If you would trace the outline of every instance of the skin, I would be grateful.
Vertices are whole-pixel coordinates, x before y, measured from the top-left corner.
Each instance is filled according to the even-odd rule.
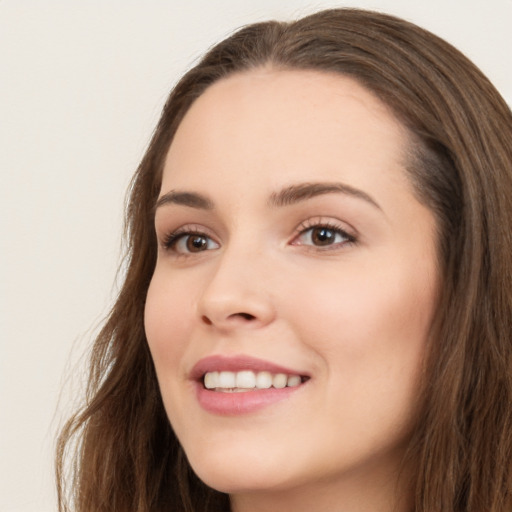
[[[349,77],[312,71],[284,71],[267,68],[236,75],[215,83],[192,105],[177,131],[165,163],[160,197],[172,191],[199,193],[212,203],[212,210],[168,202],[157,207],[155,221],[160,251],[147,298],[145,322],[147,337],[169,419],[195,472],[207,485],[230,494],[234,512],[279,510],[339,512],[409,510],[409,493],[397,476],[418,405],[419,385],[439,289],[434,216],[418,201],[405,171],[408,134],[379,100]],[[288,399],[248,414],[228,416],[209,413],[199,406],[188,372],[202,357],[219,354],[252,356],[299,370],[311,379]],[[287,187],[314,182],[343,184],[358,192],[331,191],[279,206],[268,203],[270,197]],[[165,247],[166,236],[179,229],[203,234],[204,250],[190,252],[191,235],[184,235],[171,247]],[[319,246],[313,226],[329,226],[334,242]]]

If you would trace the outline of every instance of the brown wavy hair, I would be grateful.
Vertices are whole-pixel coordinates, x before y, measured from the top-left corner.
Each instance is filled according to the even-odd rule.
[[[143,318],[147,289],[155,266],[157,248],[152,214],[159,191],[163,162],[178,126],[191,104],[213,83],[232,74],[264,66],[334,72],[354,78],[387,105],[411,133],[408,171],[419,199],[433,211],[437,219],[442,283],[441,298],[434,325],[436,335],[429,352],[417,425],[406,454],[417,469],[410,481],[415,497],[415,511],[503,512],[512,510],[512,114],[510,109],[485,76],[464,56],[445,41],[412,24],[389,15],[354,9],[326,10],[291,23],[267,22],[244,27],[210,50],[199,63],[185,75],[170,94],[147,151],[132,181],[126,212],[127,267],[125,280],[116,302],[92,349],[87,395],[83,406],[64,426],[57,444],[57,474],[60,512],[188,512],[229,510],[229,497],[205,486],[193,473],[166,417],[144,331]]]

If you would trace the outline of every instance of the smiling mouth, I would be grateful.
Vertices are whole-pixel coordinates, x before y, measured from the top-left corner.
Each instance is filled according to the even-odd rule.
[[[288,387],[298,387],[310,378],[296,374],[274,373],[267,371],[261,371],[257,372],[250,370],[243,370],[241,371],[213,371],[205,373],[202,379],[204,388],[214,391],[226,393],[241,393],[267,389],[282,389]]]

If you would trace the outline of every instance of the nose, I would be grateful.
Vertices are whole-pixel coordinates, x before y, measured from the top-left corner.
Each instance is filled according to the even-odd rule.
[[[225,331],[242,328],[253,328],[264,327],[273,321],[275,317],[275,305],[272,299],[273,294],[263,260],[256,256],[248,256],[246,250],[238,254],[226,251],[216,262],[211,274],[210,279],[206,284],[198,303],[198,313],[203,324]]]

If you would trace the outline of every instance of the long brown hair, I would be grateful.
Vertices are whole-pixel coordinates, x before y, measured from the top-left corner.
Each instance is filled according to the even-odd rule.
[[[153,223],[153,208],[158,195],[163,161],[178,125],[192,103],[210,84],[231,74],[269,65],[278,69],[306,69],[350,75],[386,103],[411,133],[408,170],[419,199],[437,216],[442,291],[434,327],[436,335],[430,348],[418,422],[407,453],[417,468],[412,480],[416,512],[438,511],[503,512],[512,510],[512,113],[493,86],[471,62],[449,44],[417,26],[388,15],[353,9],[337,9],[320,12],[291,23],[267,22],[245,27],[214,47],[175,87],[167,102],[151,142],[133,180],[126,212],[127,266],[125,281],[111,314],[93,346],[86,403],[67,423],[58,441],[57,470],[60,509],[81,512],[229,511],[229,497],[206,487],[193,474],[166,417],[144,331],[143,316],[146,294],[156,260],[156,239]]]

